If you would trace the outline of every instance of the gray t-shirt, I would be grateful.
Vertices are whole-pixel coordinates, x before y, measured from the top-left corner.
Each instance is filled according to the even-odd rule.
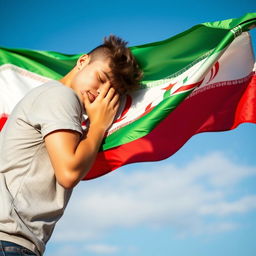
[[[82,137],[83,131],[81,126],[83,111],[83,107],[78,97],[73,90],[65,86],[61,83],[57,81],[52,80],[32,90],[17,104],[0,134],[0,240],[10,241],[24,246],[40,255],[44,252],[46,243],[50,237],[57,221],[62,215],[71,194],[72,190],[64,189],[57,181],[44,142],[44,137],[51,132],[62,129],[67,129],[79,132]]]

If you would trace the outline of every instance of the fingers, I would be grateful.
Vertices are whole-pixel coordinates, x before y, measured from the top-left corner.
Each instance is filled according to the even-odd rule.
[[[119,98],[120,98],[118,93],[116,93],[113,97],[111,101],[112,106],[114,107],[119,104]]]
[[[108,92],[111,87],[111,86],[110,82],[108,82],[105,84],[104,85],[101,90],[99,95],[100,96],[96,97],[102,99],[105,98],[108,93]]]
[[[111,99],[112,99],[115,94],[116,96],[116,92],[114,88],[112,87],[110,88],[109,89],[105,98],[109,101],[111,101]]]
[[[113,109],[115,113],[116,114],[120,105],[120,104],[119,100],[114,107]]]
[[[119,95],[113,87],[111,87],[111,85],[109,82],[105,84],[100,93],[98,97],[97,96],[97,100],[102,100],[104,99],[108,101],[106,102],[108,102],[113,106],[115,106],[119,99]]]

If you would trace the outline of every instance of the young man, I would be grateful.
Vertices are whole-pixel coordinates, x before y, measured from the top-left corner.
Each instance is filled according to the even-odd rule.
[[[105,38],[104,44],[79,58],[75,67],[59,81],[52,80],[30,91],[16,106],[0,134],[0,256],[15,255],[42,255],[56,223],[63,213],[71,194],[73,188],[88,172],[94,161],[106,131],[113,121],[119,105],[119,95],[137,86],[142,74],[135,59],[123,40],[115,36]],[[82,116],[85,111],[88,116],[90,125],[85,135],[81,127]]]

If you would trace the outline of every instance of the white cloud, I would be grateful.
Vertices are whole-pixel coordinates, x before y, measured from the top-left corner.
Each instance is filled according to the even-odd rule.
[[[200,212],[203,214],[207,215],[212,214],[222,216],[239,213],[245,213],[256,209],[256,195],[254,196],[246,196],[240,199],[233,202],[219,202],[215,204],[207,205],[201,207]]]
[[[234,214],[242,214],[256,210],[256,195],[241,194],[237,196],[237,186],[246,178],[256,179],[256,168],[235,163],[220,153],[213,153],[196,159],[183,167],[178,167],[173,165],[153,164],[158,169],[140,168],[143,164],[137,166],[138,170],[124,173],[120,170],[108,175],[103,178],[81,183],[74,193],[64,218],[60,222],[53,239],[61,241],[66,240],[78,240],[89,241],[95,238],[99,239],[112,228],[129,228],[141,226],[154,227],[168,227],[176,230],[180,235],[195,233],[199,234],[215,232],[222,232],[239,228],[239,224],[228,220]],[[214,219],[210,221],[207,217]]]
[[[103,244],[89,244],[91,245],[86,245],[85,248],[86,251],[98,254],[114,254],[118,252],[119,250],[120,249],[116,246],[109,245]]]
[[[198,235],[203,235],[220,233],[224,232],[231,231],[235,230],[240,227],[239,223],[236,223],[228,221],[224,221],[210,222],[206,224],[205,222],[201,221],[197,221],[194,226],[193,229],[193,234]],[[184,229],[180,229],[177,233],[177,237],[180,238],[185,238],[189,235],[185,228]]]

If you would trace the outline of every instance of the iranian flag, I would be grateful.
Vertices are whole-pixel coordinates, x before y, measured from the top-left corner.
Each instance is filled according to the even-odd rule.
[[[233,129],[243,122],[249,122],[256,123],[256,88],[255,61],[249,31],[256,26],[256,13],[250,13],[239,18],[200,24],[166,40],[138,46],[130,48],[144,72],[144,76],[139,89],[123,97],[117,117],[107,133],[97,157],[95,164],[84,179],[92,179],[105,174],[123,165],[136,162],[162,160],[174,154],[192,136],[198,133],[213,131],[223,131]],[[3,126],[16,103],[31,89],[51,79],[59,79],[75,65],[77,58],[82,54],[68,55],[55,52],[0,48],[0,130]]]

